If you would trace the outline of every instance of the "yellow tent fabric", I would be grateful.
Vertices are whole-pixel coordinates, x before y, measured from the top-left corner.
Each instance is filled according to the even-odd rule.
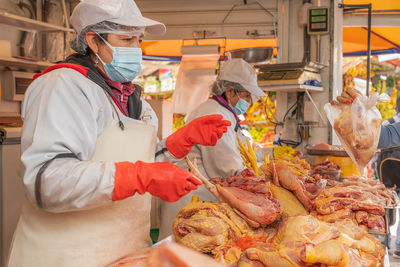
[[[345,4],[355,4],[353,5],[362,4],[367,4],[371,3],[372,5],[372,10],[389,10],[400,9],[400,1],[398,0],[345,0],[344,3]]]
[[[393,49],[400,50],[400,27],[372,27],[371,40],[371,51],[382,50],[386,50]],[[363,51],[367,51],[367,28],[352,27],[350,28],[343,28],[343,53],[351,53]],[[347,4],[365,4],[372,3],[372,10],[400,10],[400,0],[345,0],[344,3]]]
[[[195,40],[163,40],[161,41],[143,41],[141,45],[144,54],[148,56],[157,56],[180,57],[181,55],[180,48],[184,45],[195,45]],[[213,45],[218,44],[221,49],[221,56],[223,56],[224,52],[243,48],[256,47],[277,47],[277,39],[211,39],[206,39],[204,40],[198,40],[197,45]]]

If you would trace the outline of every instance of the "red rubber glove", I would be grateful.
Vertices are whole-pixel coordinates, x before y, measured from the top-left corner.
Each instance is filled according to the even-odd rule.
[[[138,160],[136,163],[128,162],[123,162],[115,163],[116,169],[113,196],[113,201],[124,199],[133,195],[136,193],[143,194],[148,191],[151,195],[159,197],[168,202],[175,202],[192,190],[197,189],[197,186],[203,184],[200,180],[187,171],[183,170],[171,163],[166,162],[146,163]]]
[[[223,120],[223,116],[218,114],[210,115],[197,118],[185,126],[181,128],[174,133],[167,137],[166,142],[166,147],[173,156],[177,158],[182,158],[188,154],[193,146],[193,145],[198,144],[208,146],[215,146],[217,142],[227,130],[227,127],[231,125],[231,122],[227,120]]]

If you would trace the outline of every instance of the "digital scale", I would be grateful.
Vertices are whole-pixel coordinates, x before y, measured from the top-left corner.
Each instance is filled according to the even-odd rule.
[[[307,24],[307,33],[311,35],[316,34],[327,34],[329,31],[329,8],[327,7],[313,7],[308,9]]]
[[[258,69],[258,82],[259,86],[282,85],[303,85],[308,82],[313,81],[321,83],[321,77],[319,73],[323,66],[319,64],[312,62],[307,63],[294,63],[274,64],[256,65],[255,68]]]

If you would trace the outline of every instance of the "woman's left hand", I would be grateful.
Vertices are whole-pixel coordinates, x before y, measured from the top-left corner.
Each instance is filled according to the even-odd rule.
[[[214,114],[200,117],[195,119],[185,126],[181,128],[174,133],[167,137],[166,142],[166,146],[168,150],[171,154],[177,158],[182,158],[188,154],[193,146],[193,145],[197,144],[209,146],[214,146],[217,142],[227,130],[227,127],[231,125],[231,122],[227,120],[223,120],[223,116],[218,114]]]

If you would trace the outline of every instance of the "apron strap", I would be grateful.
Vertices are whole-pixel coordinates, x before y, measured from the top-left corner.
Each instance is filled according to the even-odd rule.
[[[42,175],[43,173],[51,162],[56,159],[65,158],[74,158],[78,159],[78,157],[73,153],[63,153],[57,155],[53,158],[45,162],[39,170],[36,176],[35,185],[35,196],[37,204],[37,205],[39,208],[43,208],[43,203],[41,197],[41,187]]]

